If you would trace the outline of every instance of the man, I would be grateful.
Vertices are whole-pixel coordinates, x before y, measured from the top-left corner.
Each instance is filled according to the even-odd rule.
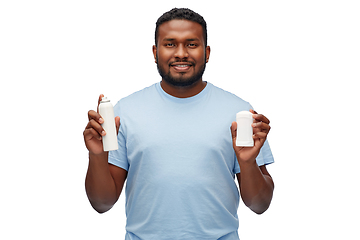
[[[210,55],[210,48],[207,44],[206,23],[200,15],[188,9],[173,9],[159,18],[156,27],[153,53],[162,81],[120,100],[114,107],[118,138],[119,150],[103,153],[101,138],[106,134],[100,125],[104,121],[96,111],[88,111],[89,122],[84,132],[85,144],[89,151],[89,164],[86,180],[86,189],[89,200],[94,209],[100,213],[106,212],[115,204],[119,197],[126,179],[126,211],[127,219],[125,239],[214,239],[229,240],[238,239],[238,221],[237,210],[239,202],[239,193],[234,180],[236,175],[243,201],[250,209],[259,214],[267,210],[271,202],[274,186],[271,176],[266,169],[266,165],[274,161],[266,138],[270,128],[268,118],[253,111],[251,105],[236,96],[202,80],[202,76]],[[254,118],[253,129],[254,147],[237,147],[235,143],[237,124],[233,121],[237,112],[250,109]]]

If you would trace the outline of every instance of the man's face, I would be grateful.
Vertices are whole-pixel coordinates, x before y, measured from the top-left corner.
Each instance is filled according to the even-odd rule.
[[[164,81],[174,86],[189,86],[202,79],[202,76],[204,72],[206,63],[208,60],[210,52],[210,47],[205,47],[205,43],[204,39],[202,26],[198,23],[187,20],[171,20],[160,25],[158,32],[158,44],[152,48],[159,72]]]

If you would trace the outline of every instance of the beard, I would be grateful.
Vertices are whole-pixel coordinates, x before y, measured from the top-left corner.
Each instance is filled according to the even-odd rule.
[[[157,68],[160,75],[164,81],[173,86],[178,87],[187,87],[192,85],[202,79],[206,66],[206,61],[204,61],[204,64],[200,67],[199,71],[194,73],[193,75],[189,77],[185,77],[181,74],[179,77],[175,77],[171,75],[170,70],[167,72],[160,66],[159,65],[158,56],[157,58]],[[195,67],[194,63],[192,66]]]

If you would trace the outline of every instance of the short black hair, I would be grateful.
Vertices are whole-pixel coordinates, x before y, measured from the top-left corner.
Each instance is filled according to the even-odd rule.
[[[173,9],[165,13],[158,19],[156,23],[155,36],[155,44],[157,47],[158,35],[158,29],[160,25],[166,22],[177,19],[182,20],[182,19],[192,21],[198,23],[202,26],[203,30],[203,34],[205,43],[205,48],[207,45],[207,27],[206,22],[202,16],[195,12],[187,8],[173,8]]]

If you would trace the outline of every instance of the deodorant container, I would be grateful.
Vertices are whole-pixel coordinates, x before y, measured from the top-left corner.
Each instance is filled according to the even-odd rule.
[[[117,136],[116,129],[114,113],[113,107],[109,100],[105,97],[103,97],[99,105],[99,113],[103,119],[104,121],[102,125],[102,126],[106,133],[106,135],[102,137],[103,146],[103,150],[106,151],[117,150],[118,148]]]
[[[252,113],[248,111],[242,111],[236,114],[237,129],[236,146],[249,147],[250,147],[254,146],[253,133],[253,129],[251,125],[252,125],[253,121]]]

